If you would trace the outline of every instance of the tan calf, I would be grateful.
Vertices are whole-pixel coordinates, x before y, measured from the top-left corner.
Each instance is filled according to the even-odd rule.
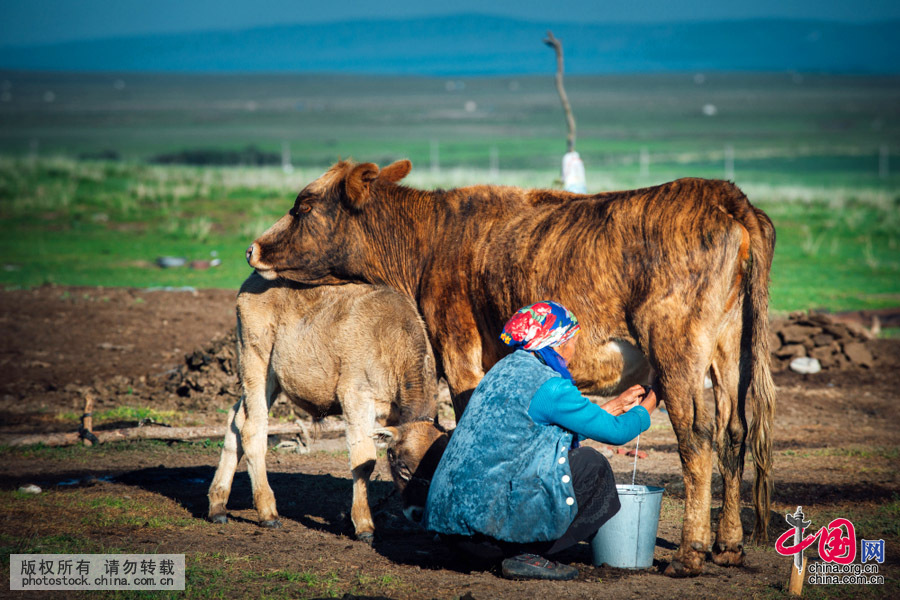
[[[316,418],[342,413],[346,422],[346,436],[353,482],[352,518],[357,538],[372,543],[374,527],[367,497],[367,482],[376,462],[376,448],[372,437],[376,423],[391,425],[435,418],[437,403],[437,384],[433,355],[423,324],[411,300],[387,288],[357,284],[311,287],[285,281],[267,281],[254,273],[244,282],[237,300],[238,351],[242,396],[229,413],[224,447],[209,493],[209,519],[217,523],[227,522],[226,505],[238,461],[245,455],[253,493],[253,501],[263,527],[280,527],[274,496],[267,480],[265,463],[269,407],[282,395]]]

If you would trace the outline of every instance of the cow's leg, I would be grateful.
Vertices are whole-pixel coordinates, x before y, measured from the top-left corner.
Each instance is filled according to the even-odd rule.
[[[710,542],[710,518],[713,420],[703,400],[703,380],[712,356],[713,341],[700,324],[689,320],[690,316],[684,314],[682,306],[663,302],[647,303],[651,311],[636,316],[636,325],[639,330],[649,331],[649,335],[641,335],[641,345],[648,349],[651,362],[658,374],[658,385],[677,438],[686,494],[681,544],[674,558],[665,571],[668,576],[693,576],[701,572]]]
[[[373,542],[375,529],[368,498],[368,482],[376,463],[376,446],[372,436],[375,424],[375,401],[370,389],[366,386],[357,386],[355,392],[350,394],[342,393],[341,401],[346,427],[346,436],[349,453],[349,460],[353,481],[351,517],[357,539],[369,544]]]
[[[481,357],[481,348],[479,340],[475,338],[470,340],[459,338],[452,347],[446,346],[441,356],[445,375],[451,395],[456,421],[458,422],[474,390],[484,376]]]
[[[244,396],[229,410],[227,421],[223,448],[218,466],[208,493],[209,503],[209,510],[208,517],[210,521],[223,524],[227,522],[227,515],[226,504],[229,497],[236,468],[242,457],[243,453],[240,437],[240,432],[245,420],[245,414],[243,408]]]
[[[448,291],[447,295],[438,295],[440,302],[427,303],[422,306],[422,314],[430,332],[438,332],[438,335],[432,337],[432,348],[443,369],[443,374],[448,384],[456,420],[458,422],[475,388],[484,376],[482,346],[475,318],[468,307],[469,299]]]
[[[700,574],[710,541],[710,521],[712,454],[712,421],[703,403],[701,374],[692,373],[690,378],[698,381],[688,381],[687,372],[676,380],[661,374],[662,395],[677,437],[685,487],[685,510],[681,544],[672,562],[666,569],[666,574],[672,576],[687,576]]]
[[[716,405],[716,441],[719,463],[719,469],[723,479],[723,505],[713,547],[713,561],[718,565],[729,566],[742,564],[744,558],[742,525],[740,519],[740,488],[743,472],[745,449],[746,427],[743,402],[739,401],[741,387],[746,391],[747,384],[740,381],[739,360],[740,339],[737,335],[725,348],[720,341],[711,370],[713,380]]]
[[[268,483],[265,465],[267,446],[268,411],[271,402],[277,395],[278,385],[273,377],[248,377],[248,369],[244,368],[242,374],[244,387],[248,390],[244,401],[245,421],[241,431],[241,440],[247,461],[247,468],[251,483],[254,505],[257,511],[260,526],[272,528],[280,528],[274,495]],[[259,373],[266,374],[264,367]]]

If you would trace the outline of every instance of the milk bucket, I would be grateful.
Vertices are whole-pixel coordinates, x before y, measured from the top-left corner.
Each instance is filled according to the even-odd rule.
[[[652,567],[663,489],[659,487],[638,485],[616,485],[621,506],[620,510],[600,528],[592,540],[593,564],[598,566],[604,563],[612,567],[632,569],[640,569]]]

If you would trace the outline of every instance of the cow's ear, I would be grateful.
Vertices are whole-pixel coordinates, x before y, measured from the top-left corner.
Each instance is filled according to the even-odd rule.
[[[407,176],[411,170],[412,166],[411,161],[406,159],[397,161],[382,169],[379,178],[380,180],[392,183],[397,183]]]
[[[398,429],[394,427],[386,427],[374,430],[372,437],[376,442],[387,445],[397,438]]]
[[[365,205],[370,196],[370,184],[378,177],[379,171],[378,166],[372,163],[363,163],[354,167],[346,178],[345,189],[350,204],[353,208],[360,209]]]

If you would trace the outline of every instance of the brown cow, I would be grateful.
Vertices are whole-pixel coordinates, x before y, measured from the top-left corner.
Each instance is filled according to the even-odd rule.
[[[768,277],[776,239],[771,220],[729,182],[687,178],[645,189],[587,195],[509,187],[479,186],[423,192],[396,184],[410,171],[411,162],[402,160],[381,170],[372,163],[357,164],[341,161],[299,193],[291,210],[250,246],[246,259],[262,276],[314,283],[366,282],[389,285],[415,299],[449,384],[458,417],[483,374],[508,351],[497,338],[506,319],[522,306],[545,299],[559,301],[577,315],[583,328],[581,350],[569,369],[584,391],[611,395],[646,377],[648,360],[677,436],[687,494],[681,546],[666,572],[671,575],[699,574],[710,540],[712,448],[715,442],[725,486],[723,509],[712,550],[715,563],[735,566],[743,561],[740,490],[747,436],[755,464],[756,539],[765,540],[770,499],[771,425],[774,413],[774,388],[768,364]],[[715,417],[706,408],[703,397],[704,376],[708,371],[714,381]]]
[[[342,413],[346,422],[346,434],[353,485],[351,516],[357,538],[372,543],[374,528],[367,496],[367,483],[376,462],[376,448],[372,437],[376,422],[389,425],[426,420],[430,423],[437,414],[437,380],[433,356],[424,326],[411,300],[389,288],[356,284],[310,287],[282,280],[273,283],[254,273],[243,283],[237,301],[239,371],[243,395],[229,412],[224,447],[209,493],[209,517],[213,522],[226,523],[226,505],[236,467],[242,454],[246,454],[255,507],[262,526],[280,527],[274,496],[268,484],[265,467],[268,409],[281,394],[316,418]]]

